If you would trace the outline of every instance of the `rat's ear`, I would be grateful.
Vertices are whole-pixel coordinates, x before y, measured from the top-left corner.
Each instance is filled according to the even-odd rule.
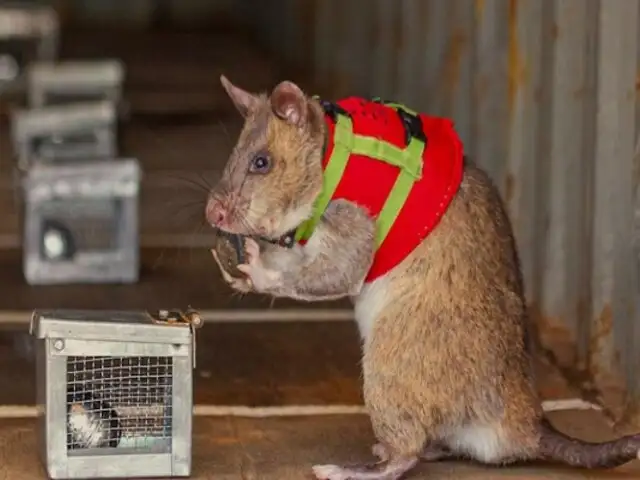
[[[308,109],[307,98],[301,89],[295,83],[288,81],[283,81],[274,88],[270,98],[272,108],[276,116],[295,126],[301,126],[306,122]]]
[[[237,109],[244,118],[248,115],[249,111],[253,109],[257,102],[257,97],[254,95],[234,85],[223,75],[221,75],[220,82]]]

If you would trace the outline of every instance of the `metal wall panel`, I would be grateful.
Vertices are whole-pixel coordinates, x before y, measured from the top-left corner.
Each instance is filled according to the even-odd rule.
[[[640,362],[640,320],[637,253],[634,249],[634,208],[640,173],[640,100],[640,0],[475,0],[280,0],[269,4],[274,16],[284,15],[293,22],[295,9],[312,8],[314,13],[294,27],[257,19],[253,27],[272,40],[286,32],[287,40],[272,44],[276,52],[291,62],[310,61],[314,84],[322,94],[333,97],[350,94],[377,95],[402,102],[432,114],[453,117],[468,154],[488,170],[507,203],[519,243],[528,296],[544,345],[561,345],[555,351],[560,364],[588,369],[594,378],[606,382],[617,375],[640,397],[640,379],[633,371]],[[302,32],[312,32],[305,52],[296,38]]]

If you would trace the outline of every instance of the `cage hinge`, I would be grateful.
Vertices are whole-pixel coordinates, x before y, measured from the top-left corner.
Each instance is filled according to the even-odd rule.
[[[202,327],[203,323],[203,318],[196,310],[189,306],[184,312],[180,310],[160,310],[151,315],[152,320],[157,324],[176,325],[188,325],[191,333],[191,350],[193,362],[193,369],[196,369],[196,330]]]

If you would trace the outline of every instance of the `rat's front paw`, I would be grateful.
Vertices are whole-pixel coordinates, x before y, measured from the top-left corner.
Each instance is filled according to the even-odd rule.
[[[215,250],[210,250],[219,268],[224,281],[232,288],[242,293],[249,293],[253,288],[251,280],[247,277],[241,278],[231,276],[224,268],[223,264]]]
[[[281,273],[277,271],[269,269],[265,267],[260,256],[260,249],[258,243],[252,239],[249,238],[245,240],[245,250],[247,257],[247,263],[239,265],[236,268],[247,275],[255,291],[262,293],[269,293],[277,289],[281,284]]]

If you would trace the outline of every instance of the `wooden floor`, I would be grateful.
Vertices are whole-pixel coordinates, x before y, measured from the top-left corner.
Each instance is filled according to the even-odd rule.
[[[13,249],[0,249],[0,323],[3,311],[23,311],[28,313],[37,308],[159,309],[166,308],[185,308],[189,305],[199,310],[232,309],[264,309],[277,308],[336,309],[350,308],[349,301],[304,303],[286,299],[275,300],[255,294],[241,296],[234,292],[223,282],[213,258],[206,248],[178,249],[148,248],[141,251],[141,279],[136,285],[86,285],[28,286],[23,278],[21,252]]]
[[[270,406],[287,405],[357,405],[362,403],[360,353],[360,339],[354,322],[259,322],[255,323],[211,323],[204,326],[197,334],[197,357],[195,379],[195,400],[197,404],[216,405]],[[0,331],[0,382],[8,388],[0,388],[0,405],[33,405],[35,401],[35,370],[32,347],[26,328],[19,331]],[[548,399],[555,399],[580,396],[543,357],[536,360],[536,373],[539,380],[538,387],[541,397]]]
[[[196,370],[194,375],[196,404],[209,405],[275,406],[282,405],[355,405],[361,404],[360,345],[355,325],[351,322],[277,323],[253,323],[207,324],[198,332]],[[8,388],[0,388],[0,405],[33,405],[35,401],[35,367],[30,339],[25,328],[22,332],[8,331],[0,332],[0,382]]]
[[[312,480],[311,469],[313,465],[330,463],[349,464],[375,461],[370,452],[374,439],[367,417],[358,415],[258,419],[222,417],[214,418],[198,418],[194,425],[192,462],[193,468],[191,479],[200,480]],[[544,480],[628,480],[640,478],[640,462],[636,461],[612,470],[590,471],[540,463],[511,467],[487,467],[464,461],[449,461],[421,464],[404,478],[408,480],[493,480],[497,479]],[[0,420],[0,479],[41,480],[46,477],[38,458],[37,427],[32,419]],[[550,415],[552,422],[564,432],[589,441],[603,441],[616,436],[601,416],[595,411],[576,411]]]
[[[195,386],[196,404],[263,406],[361,404],[360,349],[355,325],[348,323],[320,323],[240,324],[208,325],[199,337]],[[310,467],[318,463],[348,463],[373,461],[369,450],[374,441],[368,418],[362,414],[276,418],[195,417],[193,440],[193,478],[197,480],[292,479],[312,479]],[[631,479],[640,477],[639,461],[611,471],[592,472],[540,464],[508,468],[489,468],[462,461],[420,465],[407,479],[460,479],[487,480],[499,478],[526,479]],[[0,478],[44,479],[44,472],[37,460],[36,425],[33,419],[0,419]],[[30,355],[17,342],[17,333],[0,333],[0,378],[4,387],[0,391],[0,406],[33,404],[35,379]],[[588,441],[606,441],[631,431],[614,431],[598,411],[555,412],[550,419],[563,431]],[[571,398],[577,394],[551,366],[538,358],[537,367],[538,388],[543,399]]]

